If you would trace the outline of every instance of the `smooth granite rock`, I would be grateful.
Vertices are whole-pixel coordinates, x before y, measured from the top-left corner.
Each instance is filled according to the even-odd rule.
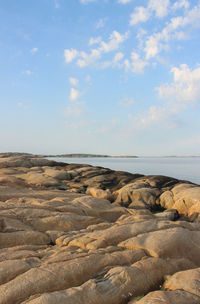
[[[0,304],[102,304],[131,304],[135,303],[148,304],[200,304],[200,299],[200,225],[200,186],[184,181],[162,176],[146,176],[87,165],[58,163],[35,155],[6,153],[0,155]]]

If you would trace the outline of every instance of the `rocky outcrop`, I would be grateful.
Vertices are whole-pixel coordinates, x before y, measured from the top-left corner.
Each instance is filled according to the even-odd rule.
[[[181,304],[200,304],[199,284],[200,276],[200,225],[199,221],[200,187],[191,183],[162,176],[145,176],[86,165],[57,163],[31,155],[17,155],[2,154],[0,158],[0,304],[16,304],[20,303],[39,304],[70,303],[83,304],[131,304],[135,303],[148,304],[174,303]]]

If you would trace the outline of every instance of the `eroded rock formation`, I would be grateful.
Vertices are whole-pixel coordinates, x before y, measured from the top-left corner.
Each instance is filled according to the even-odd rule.
[[[56,304],[131,304],[135,303],[144,304],[200,304],[200,186],[184,181],[162,176],[146,176],[115,171],[104,168],[85,165],[59,163],[31,155],[18,155],[2,154],[0,158],[0,304]]]

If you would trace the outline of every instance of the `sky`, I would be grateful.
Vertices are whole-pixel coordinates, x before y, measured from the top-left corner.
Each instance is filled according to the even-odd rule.
[[[184,0],[31,0],[0,0],[0,148],[1,152],[13,151],[46,154],[73,153],[92,153],[118,155],[160,156],[167,155],[200,155],[200,1]]]

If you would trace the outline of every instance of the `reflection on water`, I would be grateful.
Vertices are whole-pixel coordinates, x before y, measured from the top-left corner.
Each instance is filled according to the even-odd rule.
[[[88,164],[96,166],[100,166],[108,168],[115,170],[127,171],[133,173],[138,173],[148,175],[164,175],[190,181],[195,183],[200,184],[200,157],[186,158],[144,158],[139,158],[85,158],[48,158],[58,161],[69,163],[73,163]]]

